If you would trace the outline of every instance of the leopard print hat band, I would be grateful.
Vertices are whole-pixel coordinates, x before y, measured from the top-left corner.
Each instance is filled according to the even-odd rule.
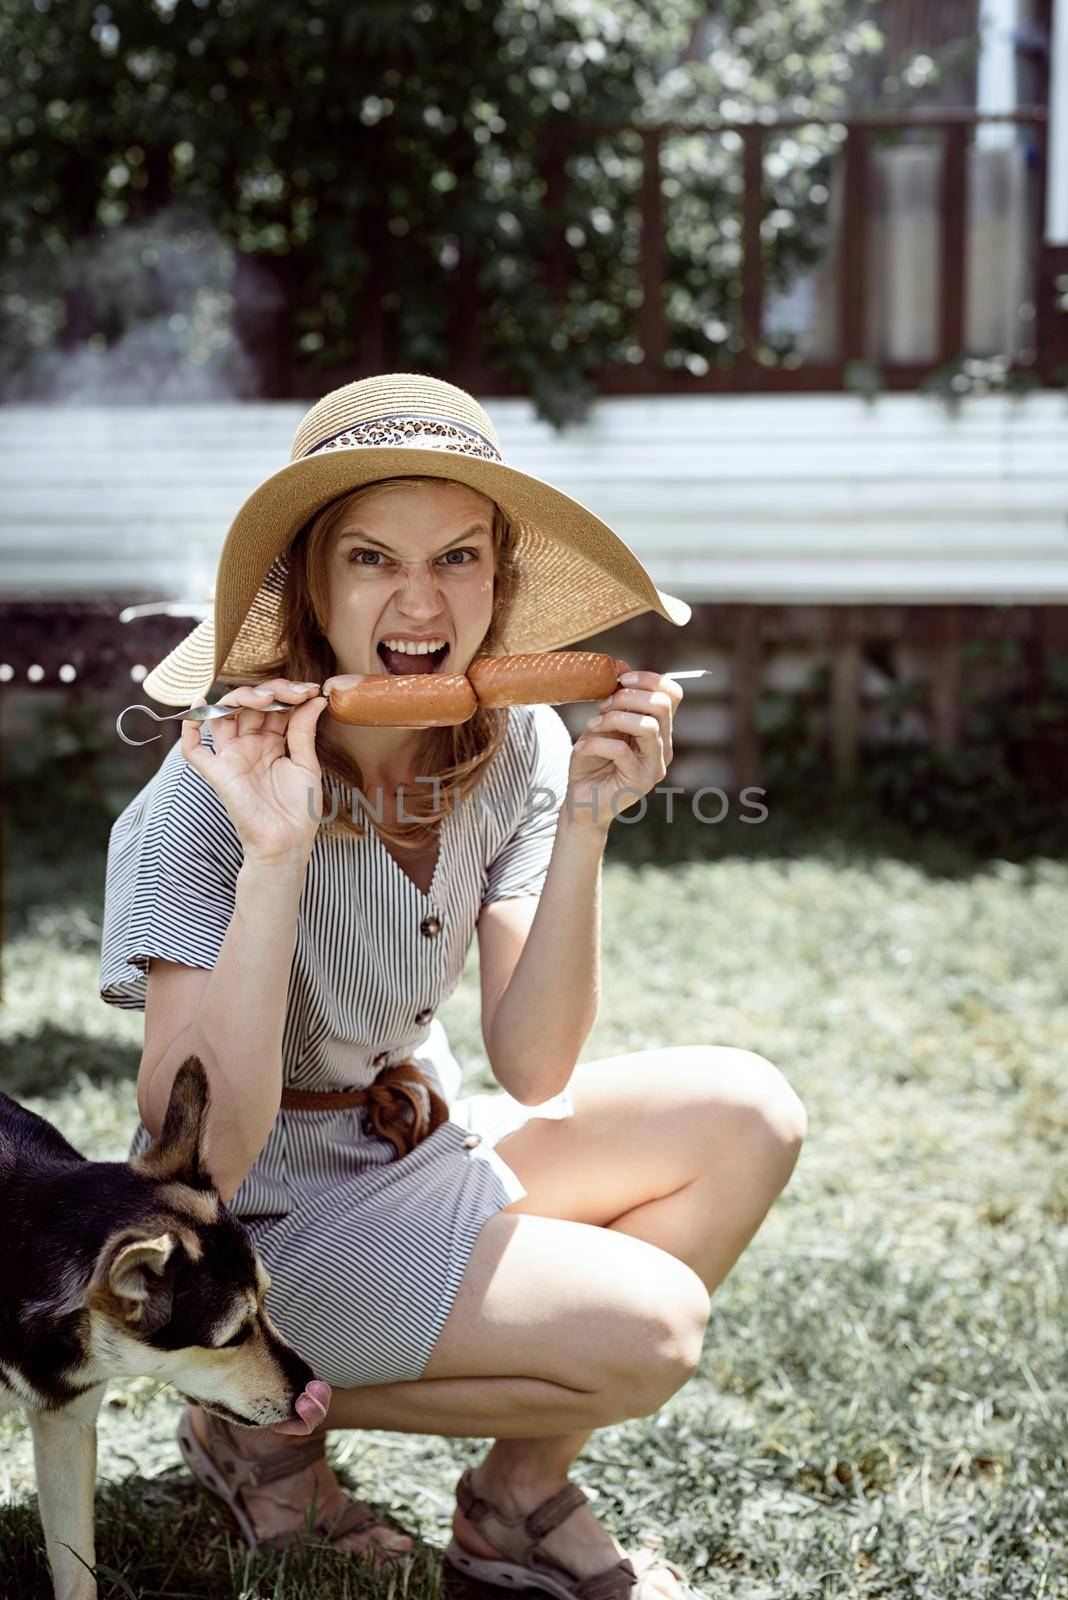
[[[326,450],[383,446],[400,446],[431,449],[444,449],[497,462],[504,461],[500,451],[486,438],[475,430],[443,419],[394,415],[374,418],[351,427],[313,447],[307,454],[314,455]]]

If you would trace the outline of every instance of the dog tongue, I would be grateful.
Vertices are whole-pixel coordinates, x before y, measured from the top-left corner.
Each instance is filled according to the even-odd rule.
[[[409,675],[434,673],[437,657],[428,652],[423,654],[409,654],[391,649],[383,644],[381,653],[390,672],[396,674]]]

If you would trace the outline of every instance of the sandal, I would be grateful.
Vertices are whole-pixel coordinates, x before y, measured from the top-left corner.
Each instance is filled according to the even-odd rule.
[[[674,1562],[657,1556],[662,1541],[658,1534],[648,1534],[634,1564],[627,1556],[600,1572],[582,1578],[537,1552],[538,1542],[588,1500],[588,1495],[579,1485],[571,1484],[553,1494],[527,1514],[507,1515],[474,1492],[470,1469],[463,1474],[456,1489],[459,1508],[486,1539],[513,1560],[494,1560],[473,1555],[453,1537],[444,1554],[444,1561],[469,1577],[511,1588],[544,1590],[559,1600],[639,1600],[648,1575],[665,1568],[682,1583],[690,1600],[703,1600],[700,1591],[687,1584],[684,1572]]]
[[[206,1412],[213,1453],[206,1449],[195,1432],[188,1408],[183,1414],[178,1429],[178,1444],[189,1470],[198,1483],[231,1514],[250,1550],[259,1547],[280,1549],[307,1536],[306,1524],[271,1536],[258,1536],[243,1495],[246,1484],[255,1486],[287,1477],[325,1456],[325,1431],[317,1438],[290,1440],[273,1461],[243,1453],[238,1436],[241,1430]],[[352,1500],[336,1518],[321,1517],[310,1531],[332,1543],[347,1534],[364,1532],[382,1523],[371,1508]],[[370,1553],[376,1564],[397,1562],[410,1552],[392,1551],[375,1539]]]

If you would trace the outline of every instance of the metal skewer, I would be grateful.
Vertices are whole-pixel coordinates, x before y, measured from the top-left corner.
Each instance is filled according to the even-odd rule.
[[[234,715],[243,710],[253,709],[265,712],[298,709],[294,705],[273,700],[262,706],[246,707],[236,705],[208,704],[161,715],[148,706],[139,703],[124,708],[116,720],[116,730],[120,738],[129,745],[142,745],[163,737],[157,734],[145,740],[134,740],[125,734],[122,727],[122,720],[129,711],[136,710],[144,711],[158,723],[177,718],[201,724],[215,718]]]
[[[120,738],[129,745],[143,745],[163,737],[157,734],[145,740],[133,740],[123,732],[122,720],[129,711],[136,710],[144,711],[158,723],[178,718],[201,724],[215,718],[235,715],[242,710],[253,709],[264,712],[296,710],[294,705],[273,700],[264,705],[251,708],[236,705],[208,704],[161,715],[147,705],[139,704],[128,706],[120,713],[116,721],[116,730]],[[698,677],[713,669],[686,669],[679,671],[660,674],[675,679]]]

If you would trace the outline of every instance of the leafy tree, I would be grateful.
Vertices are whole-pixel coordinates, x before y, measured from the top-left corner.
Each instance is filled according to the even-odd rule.
[[[136,365],[164,357],[168,338],[213,381],[237,392],[318,392],[330,382],[388,365],[466,375],[479,351],[506,384],[534,396],[542,413],[560,424],[584,410],[600,367],[641,361],[636,319],[641,300],[639,133],[593,134],[591,126],[706,121],[788,110],[820,116],[846,107],[857,67],[876,55],[882,38],[859,0],[786,0],[776,8],[735,0],[708,9],[692,0],[349,0],[33,0],[0,0],[0,148],[6,173],[0,211],[7,393],[29,394],[57,381],[57,349],[84,356],[124,350]],[[688,133],[664,142],[662,172],[667,225],[668,366],[698,372],[737,356],[740,164],[737,136]],[[764,242],[770,283],[785,283],[821,246],[833,136],[812,128],[768,145]],[[569,189],[562,216],[547,212],[544,173],[554,138],[567,159]],[[570,280],[566,305],[555,304],[545,263],[556,229],[564,232]],[[261,359],[256,372],[225,344],[231,305],[238,330]],[[140,321],[154,332],[130,344]]]

